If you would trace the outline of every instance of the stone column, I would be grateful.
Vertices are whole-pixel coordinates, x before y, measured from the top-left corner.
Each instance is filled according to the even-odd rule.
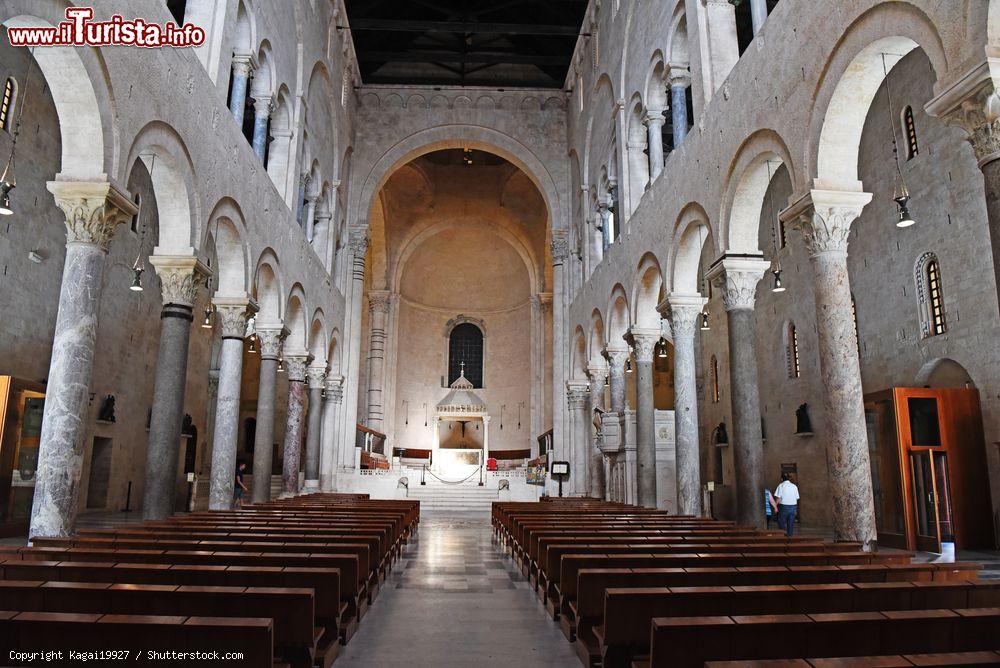
[[[212,438],[214,437],[215,423],[215,412],[217,404],[219,380],[219,375],[218,368],[211,368],[208,373],[206,402],[207,400],[206,419],[206,435],[203,441],[203,448],[200,454],[199,471],[199,476],[204,474],[206,470],[210,471],[211,464]]]
[[[303,224],[307,241],[312,242],[314,236],[315,214],[318,195],[307,195],[305,200],[304,217]]]
[[[280,355],[282,342],[288,331],[281,325],[262,325],[256,327],[261,357],[253,461],[252,503],[262,503],[270,500],[271,480],[273,464],[274,430],[277,390],[277,368]]]
[[[671,66],[669,76],[671,99],[670,105],[672,113],[673,143],[675,150],[684,142],[688,129],[688,125],[686,91],[691,82],[690,72],[685,68]]]
[[[644,140],[629,140],[626,145],[629,164],[630,205],[629,212],[634,211],[640,201],[649,180],[649,163],[645,153],[646,144]],[[619,219],[624,222],[624,215]]]
[[[584,496],[588,494],[587,481],[587,470],[588,466],[587,445],[590,430],[587,423],[587,406],[589,395],[589,385],[583,381],[572,380],[567,382],[567,401],[569,414],[571,447],[564,458],[570,461],[570,494]]]
[[[247,95],[250,76],[254,68],[252,56],[248,55],[234,55],[233,59],[232,80],[229,108],[235,119],[238,127],[242,128]]]
[[[665,120],[662,110],[650,110],[645,120],[648,130],[649,172],[649,179],[651,184],[662,172],[664,165],[663,142],[662,130]]]
[[[637,499],[640,506],[651,508],[656,508],[656,463],[655,440],[655,421],[653,387],[653,354],[655,346],[660,337],[659,330],[632,327],[629,333],[636,361],[637,399],[636,415],[637,463]]]
[[[328,375],[326,379],[323,404],[323,425],[321,434],[320,465],[320,489],[324,492],[333,491],[335,482],[335,471],[337,466],[338,426],[338,412],[343,396],[343,376],[337,375]]]
[[[609,345],[605,350],[605,355],[609,362],[609,368],[608,372],[609,378],[611,412],[621,414],[625,409],[626,403],[625,366],[629,358],[628,348]]]
[[[588,470],[589,474],[588,480],[589,496],[599,499],[604,499],[606,491],[604,456],[600,446],[602,441],[600,429],[594,423],[596,409],[604,409],[604,382],[608,372],[608,366],[604,364],[591,363],[587,368],[589,380],[589,403],[587,412],[588,436],[589,466]]]
[[[306,195],[306,190],[311,179],[309,172],[300,173],[298,192],[298,197],[296,203],[296,220],[300,226],[304,228],[305,223],[304,218],[304,214]]]
[[[989,60],[978,65],[930,101],[925,108],[929,113],[939,117],[948,124],[961,128],[965,133],[984,178],[987,218],[990,234],[998,300],[1000,304],[1000,94],[998,90],[999,82],[994,80]]]
[[[491,420],[490,416],[487,415],[482,418],[483,423],[484,437],[483,445],[484,455],[488,458],[489,448],[489,425]]]
[[[164,519],[173,513],[187,377],[188,350],[194,303],[203,280],[211,271],[196,258],[189,256],[178,257],[153,256],[148,259],[160,277],[162,306],[161,311],[161,330],[148,438],[143,505],[143,519]]]
[[[252,139],[252,150],[259,160],[263,163],[268,139],[267,134],[269,118],[272,108],[272,99],[270,95],[263,95],[254,98],[254,123]]]
[[[701,516],[700,448],[694,340],[700,314],[707,300],[697,294],[690,295],[671,293],[668,298],[670,323],[674,349],[673,361],[675,401],[674,412],[675,424],[676,476],[679,514]]]
[[[613,241],[612,232],[612,215],[607,200],[600,200],[598,203],[598,213],[599,213],[603,245],[603,250],[606,251]]]
[[[784,212],[802,232],[810,258],[815,301],[819,360],[822,381],[827,465],[836,540],[860,542],[865,550],[875,550],[877,538],[872,482],[858,350],[847,261],[850,226],[873,196],[868,193],[812,190]]]
[[[314,492],[319,490],[320,461],[320,434],[322,422],[322,396],[326,372],[325,366],[321,367],[308,367],[307,372],[309,401],[307,419],[305,478],[305,491]]]
[[[390,307],[390,292],[380,290],[369,292],[370,322],[370,339],[368,357],[367,413],[368,417],[367,427],[382,432],[383,424],[383,401],[384,367],[386,336],[386,322]]]
[[[768,16],[767,0],[750,0],[750,8],[753,34],[756,36],[760,31]]]
[[[314,250],[326,266],[328,246],[328,240],[330,228],[330,223],[332,216],[322,203],[314,215],[313,234],[311,241]]]
[[[710,269],[709,277],[722,285],[724,305],[727,315],[730,361],[730,373],[732,400],[733,442],[737,495],[737,522],[741,525],[764,528],[761,419],[756,354],[756,336],[754,308],[757,284],[770,266],[764,259],[725,257]]]
[[[216,319],[221,328],[222,341],[219,362],[219,384],[216,408],[211,471],[209,510],[228,510],[232,508],[234,491],[241,392],[243,349],[249,300],[244,298],[215,298]]]
[[[285,354],[284,360],[287,373],[288,395],[284,441],[281,497],[285,498],[297,495],[299,491],[299,472],[301,456],[302,432],[306,398],[306,390],[305,385],[307,366],[311,358],[307,353]]]
[[[358,394],[361,374],[360,349],[362,334],[361,330],[366,254],[369,241],[366,228],[358,226],[350,226],[348,245],[351,256],[351,279],[348,292],[349,318],[345,315],[345,330],[343,340],[348,344],[344,401],[339,420],[341,427],[340,465],[347,468],[353,468],[355,461],[355,442],[359,400]]]
[[[137,209],[130,198],[109,183],[51,181],[47,186],[65,216],[67,244],[51,358],[48,375],[29,536],[67,536],[73,531],[88,421],[89,395],[98,326],[104,271],[109,244],[117,225],[130,219]]]

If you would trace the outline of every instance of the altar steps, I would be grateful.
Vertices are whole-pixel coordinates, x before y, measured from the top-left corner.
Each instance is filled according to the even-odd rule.
[[[419,484],[419,479],[415,480],[411,479],[407,498],[420,501],[421,513],[430,512],[436,513],[459,512],[472,512],[489,514],[492,502],[498,500],[498,492],[497,488],[479,487],[477,481],[452,485],[439,482],[429,482],[423,486]]]

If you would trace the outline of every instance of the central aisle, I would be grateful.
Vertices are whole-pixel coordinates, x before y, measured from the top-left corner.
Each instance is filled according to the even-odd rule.
[[[338,659],[335,666],[362,667],[396,665],[419,666],[494,666],[578,668],[581,664],[557,624],[553,623],[523,576],[504,555],[492,535],[488,514],[455,513],[449,514],[421,515],[417,536],[410,544],[360,625],[359,629]]]

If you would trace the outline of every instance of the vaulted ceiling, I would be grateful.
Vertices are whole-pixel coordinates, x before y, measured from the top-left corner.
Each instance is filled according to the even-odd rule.
[[[571,60],[588,0],[346,0],[351,32],[364,84],[561,88]]]

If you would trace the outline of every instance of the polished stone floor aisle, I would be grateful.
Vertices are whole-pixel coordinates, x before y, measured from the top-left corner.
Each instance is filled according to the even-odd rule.
[[[551,621],[525,580],[492,537],[487,514],[422,515],[416,540],[412,540],[360,625],[359,630],[334,664],[339,667],[414,666],[449,666],[459,667],[510,666],[515,668],[546,667],[578,668],[581,664],[555,622]]]

